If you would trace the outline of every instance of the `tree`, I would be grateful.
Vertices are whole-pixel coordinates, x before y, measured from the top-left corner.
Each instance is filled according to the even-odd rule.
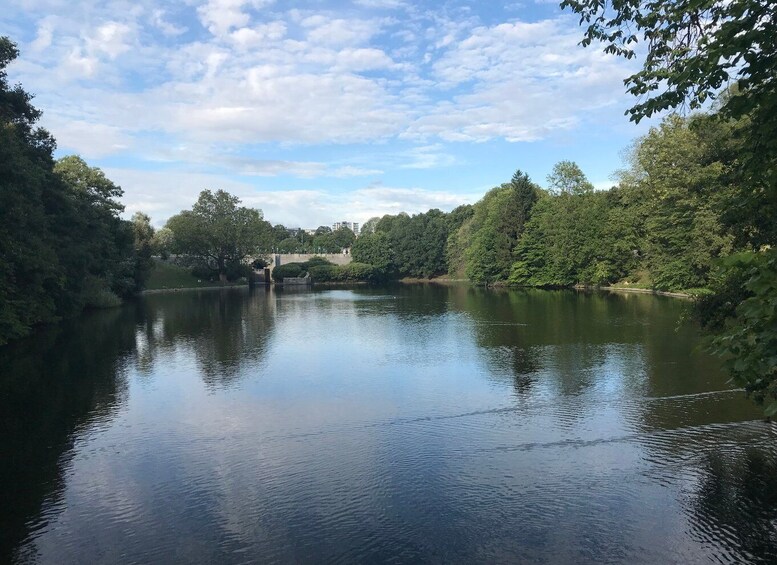
[[[220,189],[215,192],[204,190],[191,210],[182,212],[168,220],[167,226],[173,233],[173,247],[175,252],[186,257],[195,265],[213,270],[223,282],[229,273],[239,269],[249,257],[260,256],[264,243],[270,236],[270,225],[264,221],[260,210],[238,206],[240,199]]]
[[[560,6],[570,8],[581,16],[581,23],[587,23],[583,45],[587,46],[593,41],[604,42],[604,51],[631,59],[637,56],[635,48],[641,37],[646,44],[646,54],[642,70],[627,78],[625,83],[630,93],[645,98],[627,111],[635,122],[658,111],[675,108],[687,102],[691,108],[699,108],[708,99],[718,95],[721,88],[733,79],[748,99],[739,101],[730,110],[737,111],[763,104],[774,105],[775,86],[773,76],[774,60],[777,53],[777,6],[773,3],[754,0],[707,0],[703,2],[680,0],[665,2],[641,2],[637,0],[627,0],[613,4],[604,3],[597,0],[563,0]],[[740,116],[751,112],[746,109]]]
[[[644,243],[645,261],[651,276],[653,287],[660,290],[681,290],[706,286],[715,259],[728,255],[732,250],[732,237],[726,233],[720,218],[728,188],[723,184],[724,164],[709,157],[706,140],[698,135],[691,126],[693,120],[670,115],[636,143],[632,157],[631,178],[639,179],[633,187],[642,193],[645,239]]]
[[[167,259],[173,245],[174,235],[172,231],[169,228],[165,227],[155,231],[152,243],[152,249],[153,253],[160,255],[163,260]]]
[[[141,212],[136,212],[132,218],[132,223],[134,239],[134,254],[135,258],[134,271],[135,288],[138,290],[142,289],[153,268],[153,263],[152,256],[155,238],[155,231],[151,224],[151,220],[149,216]]]
[[[717,115],[718,119],[740,120],[739,177],[748,190],[740,195],[741,209],[777,209],[777,82],[774,78],[777,65],[777,2],[755,0],[676,0],[664,2],[645,2],[626,0],[613,4],[592,0],[563,0],[561,6],[573,9],[587,25],[583,46],[595,40],[605,42],[605,51],[629,58],[635,58],[639,33],[648,44],[642,70],[626,79],[628,91],[641,99],[628,112],[635,122],[660,110],[673,109],[686,104],[697,109],[707,100],[726,92]],[[758,291],[777,260],[776,240],[762,241],[764,246],[751,252],[749,277],[744,284],[748,292],[738,306],[723,308],[729,317],[728,328],[735,328],[738,322],[750,328],[773,322],[774,310],[773,294]],[[732,337],[729,330],[712,343],[714,351],[723,355],[733,354],[739,366],[733,374],[760,386],[777,381],[777,359],[772,356],[767,364],[758,363],[755,357],[727,346],[725,340]],[[777,400],[777,391],[767,384],[770,400]],[[723,275],[721,280],[734,281],[737,277]],[[723,263],[723,270],[734,268],[731,264]],[[732,294],[730,289],[718,289],[725,294]],[[709,327],[720,333],[720,327]],[[763,397],[755,396],[762,403]]]
[[[372,217],[365,222],[361,227],[360,234],[368,234],[375,233],[377,224],[380,220],[380,217]]]
[[[377,269],[385,276],[395,271],[394,256],[389,237],[385,232],[377,232],[373,233],[362,234],[353,244],[351,252],[354,261],[371,265]]]
[[[332,239],[333,243],[337,248],[335,252],[339,252],[350,247],[356,238],[352,230],[346,227],[342,227],[332,232]]]
[[[547,179],[550,186],[550,191],[556,194],[573,194],[577,195],[592,192],[594,188],[577,164],[571,161],[561,161],[554,165],[552,172],[548,175]]]
[[[328,226],[324,226],[322,225],[317,228],[314,233],[315,236],[319,236],[332,233],[332,228]]]
[[[68,205],[62,194],[62,187],[53,173],[52,152],[56,143],[46,130],[34,126],[42,113],[31,105],[31,96],[18,85],[12,87],[8,82],[5,68],[19,55],[16,47],[7,37],[0,37],[0,305],[0,345],[11,339],[25,335],[33,325],[56,320],[59,315],[58,306],[63,301],[64,289],[63,273],[56,251],[56,226],[61,224],[53,217],[59,204]]]
[[[480,202],[475,205],[471,223],[467,226],[472,236],[465,253],[467,277],[476,283],[489,284],[498,281],[507,281],[514,259],[514,250],[532,213],[532,209],[538,198],[539,190],[524,172],[518,171],[514,174],[510,183],[506,183],[489,191]]]
[[[128,297],[141,287],[146,278],[135,271],[140,266],[136,262],[133,224],[120,218],[120,214],[124,208],[117,200],[123,193],[121,187],[112,182],[99,168],[89,166],[80,156],[70,155],[57,161],[53,169],[65,187],[73,207],[72,216],[59,236],[70,242],[59,249],[60,260],[68,272],[69,287],[74,295],[80,293],[80,286],[84,281],[84,294],[79,305],[98,306],[115,304],[120,301],[110,298],[111,293],[121,297]]]

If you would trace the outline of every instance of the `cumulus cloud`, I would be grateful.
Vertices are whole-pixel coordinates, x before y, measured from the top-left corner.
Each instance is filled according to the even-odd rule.
[[[520,20],[520,10],[483,22],[469,5],[452,3],[444,10],[430,10],[402,0],[356,0],[345,8],[321,2],[300,2],[295,9],[271,0],[200,0],[162,8],[154,0],[138,0],[119,12],[111,2],[97,0],[88,11],[74,10],[72,4],[55,0],[35,0],[35,12],[23,0],[0,15],[0,25],[31,20],[21,60],[10,68],[10,76],[36,95],[36,103],[44,112],[43,124],[57,136],[61,148],[98,160],[111,155],[113,164],[126,156],[150,169],[159,167],[157,180],[174,183],[170,190],[147,191],[125,168],[115,170],[130,180],[126,201],[130,207],[149,205],[149,211],[168,214],[189,205],[202,185],[180,171],[251,197],[263,186],[235,177],[290,178],[289,189],[294,191],[295,179],[338,179],[348,183],[349,198],[294,192],[309,206],[321,206],[322,214],[347,204],[365,215],[461,204],[462,197],[421,192],[416,188],[352,188],[361,178],[365,183],[390,174],[420,173],[457,164],[457,146],[492,141],[531,142],[582,130],[590,123],[621,119],[624,102],[622,82],[632,64],[603,55],[599,49],[579,49],[580,30],[574,17],[558,16]],[[175,175],[160,168],[175,167]]]
[[[163,225],[167,218],[192,206],[202,189],[223,189],[239,197],[244,205],[262,209],[265,219],[274,224],[281,223],[290,227],[313,227],[329,224],[346,216],[350,220],[362,223],[372,217],[405,212],[412,214],[424,212],[433,208],[448,211],[464,203],[473,203],[483,195],[479,193],[460,194],[451,192],[427,190],[416,187],[390,187],[376,183],[349,190],[330,191],[290,188],[282,190],[268,189],[249,181],[231,179],[221,175],[178,171],[147,171],[117,168],[105,168],[106,174],[124,189],[126,205],[125,215],[129,216],[136,211],[148,213],[157,227]]]

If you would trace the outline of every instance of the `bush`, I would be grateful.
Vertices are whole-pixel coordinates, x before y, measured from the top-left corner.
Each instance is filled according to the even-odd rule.
[[[302,264],[308,268],[319,266],[334,265],[330,261],[323,257],[318,256],[314,256],[306,262]]]
[[[304,264],[300,263],[288,263],[288,264],[275,267],[272,272],[272,277],[274,281],[281,282],[288,277],[294,278],[295,277],[304,277],[307,270]]]
[[[338,267],[330,264],[321,264],[310,267],[309,272],[314,282],[329,282],[338,280]]]
[[[343,266],[341,268],[343,280],[373,282],[378,279],[378,271],[374,266],[363,263],[353,262]]]
[[[85,308],[91,308],[98,309],[118,307],[122,304],[121,298],[111,291],[104,279],[93,277],[89,277],[84,283],[84,287],[82,293],[82,298]]]
[[[311,267],[309,273],[315,282],[375,282],[379,280],[379,271],[371,265],[353,262],[349,264],[341,266],[330,264],[323,264]]]

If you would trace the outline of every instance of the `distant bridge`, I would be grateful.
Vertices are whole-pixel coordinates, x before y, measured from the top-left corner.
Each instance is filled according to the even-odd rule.
[[[337,265],[346,265],[353,261],[350,253],[346,254],[337,253],[335,254],[271,254],[270,261],[267,267],[271,271],[277,266],[292,263],[300,263],[305,262],[315,257],[322,257]]]

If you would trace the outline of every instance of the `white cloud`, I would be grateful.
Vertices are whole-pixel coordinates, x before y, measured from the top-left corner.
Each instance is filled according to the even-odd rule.
[[[202,25],[208,29],[214,36],[219,37],[223,36],[229,32],[233,28],[246,26],[250,21],[251,17],[249,13],[245,10],[249,4],[253,4],[257,7],[272,3],[258,1],[250,2],[246,0],[209,0],[197,8],[197,12],[200,18]]]
[[[165,11],[161,9],[154,9],[151,14],[150,21],[152,25],[161,31],[164,35],[172,37],[180,35],[187,31],[186,27],[173,24],[167,20]]]
[[[49,17],[45,17],[38,24],[37,34],[35,40],[30,45],[30,49],[36,52],[40,52],[49,47],[52,43],[55,26],[55,18]]]
[[[324,15],[318,14],[303,19],[300,24],[308,30],[306,38],[313,43],[334,46],[350,46],[366,44],[379,30],[381,25],[380,20],[330,18]]]
[[[107,55],[109,59],[115,59],[130,49],[131,45],[132,28],[124,23],[112,21],[104,24],[98,27],[93,35],[86,39],[87,50],[91,53],[96,53]]]
[[[403,162],[398,166],[408,169],[429,169],[453,165],[456,159],[451,155],[445,152],[441,144],[434,144],[414,148],[403,155]]]
[[[339,167],[331,171],[330,175],[339,178],[346,178],[362,176],[368,176],[379,175],[383,173],[383,171],[379,169],[374,169],[364,168],[347,165],[345,166]]]
[[[79,154],[88,159],[95,159],[125,151],[132,146],[133,140],[121,128],[79,120],[63,120],[55,117],[47,121],[47,127],[56,133],[58,145],[62,150]]]
[[[194,179],[219,181],[223,177],[201,171],[262,177],[363,179],[459,165],[449,144],[481,142],[497,139],[528,142],[581,132],[591,121],[620,123],[625,106],[622,82],[632,65],[577,45],[582,34],[573,16],[529,22],[510,20],[488,26],[460,6],[431,11],[397,0],[358,0],[336,11],[314,2],[315,9],[288,10],[288,4],[261,0],[195,0],[163,9],[154,0],[138,0],[122,11],[111,2],[94,2],[89,11],[74,10],[72,3],[36,0],[45,18],[26,17],[35,23],[26,36],[32,38],[11,70],[11,81],[21,80],[44,113],[43,122],[59,140],[60,147],[94,159],[125,154],[148,165],[188,170],[188,174],[164,172],[158,179],[205,188]],[[449,206],[448,196],[405,188],[373,190],[331,200],[321,196],[306,201],[325,214],[339,206],[352,206],[366,214],[401,211],[400,206]],[[173,187],[168,195],[138,187],[128,191],[126,203],[150,205],[153,213],[171,213],[191,204],[198,190]],[[224,185],[251,196],[260,184],[232,181]],[[22,19],[23,7],[0,17],[0,24]],[[329,154],[337,154],[336,162],[327,161]]]
[[[223,189],[239,197],[244,205],[262,209],[265,218],[273,224],[280,223],[292,227],[313,227],[330,224],[346,215],[352,221],[364,222],[372,217],[403,212],[414,214],[437,208],[448,211],[462,204],[475,202],[483,194],[475,193],[459,194],[451,192],[426,190],[419,188],[388,187],[378,184],[351,190],[332,191],[303,189],[269,190],[251,182],[239,181],[215,174],[174,171],[145,171],[106,167],[105,173],[124,189],[127,206],[124,214],[128,217],[137,210],[151,214],[154,225],[162,226],[168,217],[192,206],[202,189]]]
[[[243,49],[255,48],[268,42],[280,40],[285,36],[287,28],[284,22],[280,21],[270,22],[270,23],[240,28],[230,34],[230,39],[239,47]]]
[[[533,141],[547,137],[556,131],[572,129],[578,126],[588,112],[618,103],[622,98],[622,77],[627,74],[625,64],[617,58],[604,55],[595,49],[585,50],[578,47],[579,30],[570,27],[567,17],[531,23],[516,22],[476,28],[464,39],[451,47],[433,64],[434,74],[443,86],[456,89],[457,94],[437,103],[435,107],[419,118],[408,129],[407,136],[425,138],[435,136],[447,141],[479,142],[500,137],[509,141]]]

